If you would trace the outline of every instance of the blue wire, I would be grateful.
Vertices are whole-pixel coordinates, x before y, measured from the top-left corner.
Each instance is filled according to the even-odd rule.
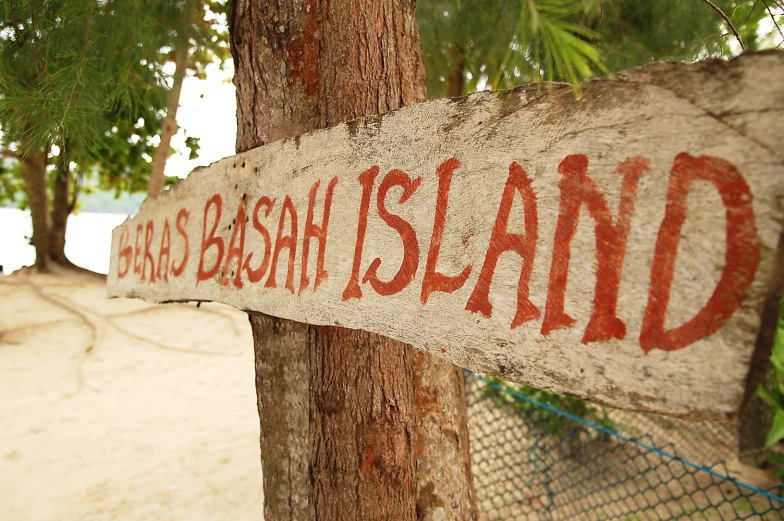
[[[721,479],[733,482],[737,485],[784,504],[784,498],[777,496],[766,490],[747,484],[727,475],[722,474],[702,465],[697,464],[678,456],[624,435],[618,432],[582,418],[545,403],[541,402],[495,383],[467,369],[462,369],[465,373],[500,391],[533,404],[541,408],[548,410],[622,440],[671,459],[676,460],[686,465],[704,472]]]

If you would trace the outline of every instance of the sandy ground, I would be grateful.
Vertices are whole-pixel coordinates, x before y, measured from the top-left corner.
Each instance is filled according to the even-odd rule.
[[[106,300],[101,278],[77,274],[39,275],[19,272],[0,279],[0,521],[216,520],[261,521],[263,505],[251,332],[245,313],[218,304],[188,305],[184,304],[154,305],[131,299]],[[694,473],[673,481],[671,473],[650,485],[651,475],[671,468],[646,459],[603,447],[603,457],[591,464],[571,457],[561,459],[516,416],[477,395],[468,404],[473,464],[482,519],[541,519],[550,504],[549,519],[571,519],[609,517],[634,521],[664,517],[689,517],[697,509],[705,509],[701,519],[733,519],[735,510],[746,516],[752,503],[764,514],[750,519],[781,519],[781,513],[755,497],[741,505],[737,490],[721,491],[706,474]],[[676,447],[689,447],[684,432],[660,433],[648,422],[634,435],[656,431],[658,441],[676,441]],[[555,479],[550,500],[545,476]],[[647,500],[656,507],[641,507],[637,502]],[[634,476],[619,482],[612,477],[630,475]],[[697,445],[704,446],[705,435],[699,435]],[[695,453],[687,456],[708,465]],[[539,451],[532,451],[534,442],[541,444]],[[670,490],[680,482],[683,490]]]
[[[262,516],[262,483],[258,446],[259,426],[255,400],[252,342],[246,314],[220,305],[152,305],[136,300],[106,300],[101,279],[81,274],[36,275],[18,273],[0,279],[0,519],[5,521],[70,520],[260,520]]]

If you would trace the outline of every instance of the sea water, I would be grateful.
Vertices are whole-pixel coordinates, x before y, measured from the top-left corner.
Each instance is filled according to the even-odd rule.
[[[129,215],[119,214],[80,212],[69,217],[66,233],[65,253],[68,259],[75,264],[92,271],[104,274],[108,272],[111,246],[111,231],[126,219]],[[32,235],[32,228],[30,212],[16,209],[0,208],[0,260],[4,273],[8,274],[24,266],[32,265],[35,260],[35,251],[28,238]]]

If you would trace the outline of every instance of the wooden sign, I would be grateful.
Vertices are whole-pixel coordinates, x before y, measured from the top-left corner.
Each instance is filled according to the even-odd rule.
[[[257,148],[196,171],[114,230],[107,294],[154,301],[213,301],[303,322],[363,329],[401,340],[467,368],[618,407],[696,418],[731,419],[738,415],[766,301],[779,288],[776,252],[782,232],[784,178],[781,124],[784,113],[784,53],[747,55],[728,63],[658,64],[585,84],[579,101],[568,86],[528,87],[435,101]]]

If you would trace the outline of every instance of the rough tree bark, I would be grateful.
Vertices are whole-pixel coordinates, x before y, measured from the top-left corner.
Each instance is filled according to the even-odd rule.
[[[33,232],[32,243],[36,251],[36,266],[39,271],[48,271],[50,218],[49,211],[49,199],[46,184],[46,153],[38,148],[29,147],[23,142],[21,148],[21,165],[28,202],[31,213]]]
[[[171,154],[171,139],[177,131],[177,123],[176,116],[179,104],[182,86],[186,71],[188,58],[187,41],[175,48],[175,69],[172,88],[168,95],[167,114],[163,122],[161,132],[161,140],[153,159],[150,178],[148,182],[148,197],[155,199],[165,186],[165,166],[168,158]]]
[[[370,333],[333,327],[316,327],[261,315],[250,315],[254,337],[266,520],[349,519],[451,520],[476,519],[476,510],[469,456],[464,395],[459,369],[396,341]],[[358,117],[381,113],[426,100],[425,79],[413,1],[377,0],[303,0],[292,2],[252,0],[233,0],[230,27],[237,93],[237,152]]]

